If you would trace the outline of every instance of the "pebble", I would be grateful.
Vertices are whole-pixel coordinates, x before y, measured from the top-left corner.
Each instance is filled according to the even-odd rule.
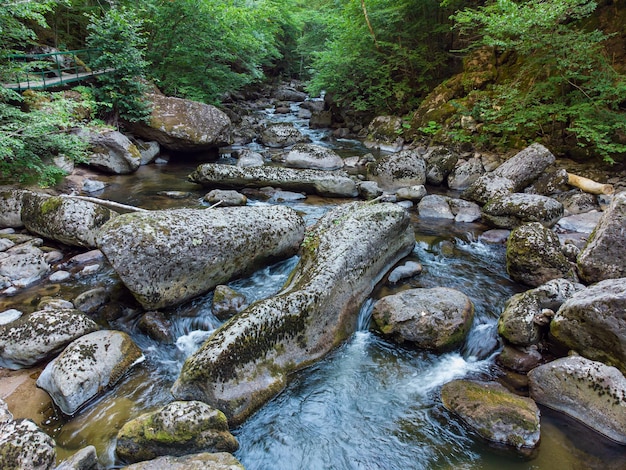
[[[60,270],[54,273],[49,277],[49,281],[54,283],[55,282],[63,282],[67,280],[71,277],[71,273],[66,271]]]

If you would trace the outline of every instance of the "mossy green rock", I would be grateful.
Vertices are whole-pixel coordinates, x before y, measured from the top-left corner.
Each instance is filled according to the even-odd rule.
[[[442,387],[441,394],[442,401],[445,407],[456,414],[482,437],[488,441],[517,448],[532,448],[538,445],[540,437],[540,412],[533,400],[513,394],[500,384],[495,382],[484,383],[467,380],[456,380],[446,384]]]
[[[4,470],[48,470],[55,468],[56,453],[54,441],[33,422],[26,419],[19,419],[14,421],[10,421],[0,426],[0,467]]]
[[[149,461],[136,463],[122,468],[125,470],[161,470],[165,469],[172,470],[244,470],[244,467],[235,457],[228,453],[223,452],[221,453],[201,453],[192,455],[177,457],[165,456]]]
[[[181,303],[194,297],[205,293],[237,276],[251,272],[269,261],[286,258],[295,254],[304,236],[304,220],[293,210],[283,206],[259,206],[255,207],[232,207],[217,209],[179,209],[125,214],[118,217],[103,227],[98,238],[98,245],[129,290],[146,309],[157,309]]]
[[[415,240],[408,212],[393,204],[350,203],[342,205],[324,215],[308,233],[302,245],[300,261],[282,290],[273,297],[253,304],[218,329],[185,363],[172,391],[177,399],[200,400],[224,411],[232,425],[238,424],[285,387],[289,374],[320,359],[350,336],[355,330],[360,305],[392,266],[412,250]]]
[[[196,401],[175,401],[153,412],[144,414],[126,423],[118,433],[116,452],[119,457],[128,462],[134,462],[153,459],[160,456],[178,456],[202,452],[235,452],[239,446],[237,440],[229,431],[227,419],[221,411],[215,409],[204,403]]]
[[[541,404],[564,413],[609,438],[621,444],[626,444],[626,378],[618,369],[578,356],[570,356],[545,364],[534,369],[528,373],[531,397]]]

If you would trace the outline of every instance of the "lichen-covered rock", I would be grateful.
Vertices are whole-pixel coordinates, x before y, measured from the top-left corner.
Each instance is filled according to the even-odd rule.
[[[441,393],[442,401],[445,407],[456,414],[482,437],[492,442],[517,448],[533,448],[538,445],[540,437],[540,412],[533,400],[513,394],[500,384],[496,382],[481,383],[468,380],[456,380],[445,384],[442,388]]]
[[[210,204],[219,204],[220,207],[245,206],[247,203],[247,197],[239,192],[232,190],[222,190],[216,189],[211,191],[204,196],[204,201]]]
[[[243,168],[230,165],[216,164],[202,164],[189,177],[189,181],[205,186],[229,189],[239,189],[244,187],[261,188],[269,186],[295,191],[334,197],[356,197],[358,193],[356,183],[344,173],[340,171],[336,172],[318,170],[271,167],[253,167]]]
[[[152,104],[152,112],[148,123],[137,122],[131,124],[130,128],[134,134],[144,139],[157,141],[160,145],[168,149],[183,152],[205,150],[231,144],[231,122],[227,115],[214,106],[189,100],[161,95],[157,93],[146,95]]]
[[[196,401],[174,401],[156,411],[144,414],[126,423],[118,433],[116,451],[117,455],[125,461],[130,463],[153,459],[160,456],[176,456],[204,452],[233,452],[237,450],[239,445],[235,437],[230,433],[226,416],[221,412],[202,402]]]
[[[396,191],[396,196],[399,201],[406,200],[414,202],[418,202],[422,199],[427,195],[427,191],[424,185],[415,185],[417,186],[412,186],[400,188]]]
[[[470,223],[481,219],[482,215],[481,208],[475,203],[461,199],[455,198],[448,199],[448,203],[454,217],[455,222],[460,223]]]
[[[343,159],[331,149],[317,145],[311,144],[295,144],[285,158],[285,164],[287,167],[296,168],[325,170],[335,170],[343,168]]]
[[[463,197],[484,204],[493,197],[511,192],[517,192],[521,191],[539,177],[555,160],[554,155],[541,144],[535,143],[520,152],[505,162],[493,171],[477,179],[464,193]]]
[[[375,181],[359,181],[357,184],[359,194],[363,199],[367,200],[371,200],[376,198],[382,195],[383,191]]]
[[[242,294],[227,286],[221,285],[216,287],[213,295],[212,312],[219,320],[224,320],[242,311],[247,305],[246,297]]]
[[[596,197],[597,196],[578,190],[573,190],[563,193],[555,194],[553,197],[563,204],[564,208],[564,214],[568,215],[585,213],[594,210],[601,210]]]
[[[101,468],[98,460],[95,446],[90,445],[81,449],[71,456],[60,463],[54,470],[100,470]]]
[[[73,341],[61,354],[47,365],[37,380],[37,386],[47,391],[54,402],[66,415],[72,415],[83,405],[109,387],[115,385],[132,366],[143,360],[143,354],[127,333],[118,331],[100,330],[86,335]]]
[[[581,278],[588,283],[598,282],[605,279],[626,277],[626,229],[626,192],[615,194],[610,205],[598,223],[587,244],[578,258],[578,268]]]
[[[554,339],[569,348],[590,359],[603,362],[616,367],[626,374],[626,278],[621,278],[602,281],[578,292],[566,301],[559,309],[550,324],[550,332]]]
[[[565,301],[585,287],[563,279],[554,279],[536,288],[512,296],[507,302],[498,322],[498,333],[509,342],[516,345],[525,346],[538,343],[542,338],[549,322],[543,321],[543,310],[548,309],[555,313]]]
[[[118,214],[102,205],[87,201],[61,196],[50,196],[42,194],[29,193],[24,195],[21,214],[22,220],[28,230],[41,236],[73,246],[92,248],[96,247],[96,237],[101,227],[108,221],[114,218]]]
[[[283,388],[289,374],[318,360],[348,337],[355,329],[360,306],[390,267],[412,250],[415,240],[408,212],[393,204],[352,203],[342,205],[324,215],[308,233],[302,245],[300,260],[283,289],[273,297],[254,303],[215,332],[186,362],[172,390],[175,398],[200,400],[224,411],[232,425],[238,424]]]
[[[406,150],[401,152],[383,156],[378,162],[374,163],[368,167],[368,179],[375,181],[385,190],[396,190],[403,187],[422,185],[426,183],[426,164],[423,158],[417,151],[411,150]]]
[[[39,281],[48,274],[51,268],[45,258],[45,253],[37,247],[29,243],[24,243],[10,248],[0,254],[0,277],[4,278],[12,285],[16,287],[27,287]]]
[[[576,356],[570,356],[545,364],[534,369],[528,373],[530,394],[535,401],[552,409],[562,412],[583,423],[590,428],[621,444],[626,444],[626,378],[617,368]]]
[[[566,191],[570,188],[568,185],[568,172],[564,169],[552,169],[547,171],[542,175],[538,177],[534,183],[524,189],[524,193],[533,194],[538,194],[548,196]]]
[[[262,155],[249,149],[243,149],[240,153],[238,157],[237,166],[242,167],[256,167],[264,165],[264,159]]]
[[[401,118],[396,116],[377,116],[369,123],[367,130],[367,138],[364,144],[370,148],[377,148],[386,151],[396,152],[402,148],[404,141],[399,135],[403,129]]]
[[[535,287],[539,286],[550,280],[559,278],[574,279],[575,275],[572,266],[560,249],[560,243],[556,234],[536,221],[519,226],[512,231],[507,241],[506,260],[507,271],[511,278],[518,282]]]
[[[12,369],[18,369],[34,365],[56,354],[75,339],[98,329],[96,323],[79,311],[71,309],[51,309],[37,311],[28,315],[23,316],[13,322],[0,326],[0,366]]]
[[[165,469],[172,470],[245,470],[243,465],[232,455],[228,453],[222,452],[220,453],[201,453],[178,457],[167,456],[148,461],[136,463],[125,467],[122,470],[161,470]]]
[[[24,227],[21,218],[22,196],[29,191],[15,189],[0,190],[0,227],[7,228],[19,228]]]
[[[46,470],[53,469],[55,465],[56,453],[54,441],[33,422],[26,419],[19,419],[14,421],[12,420],[0,426],[0,468],[8,470]]]
[[[510,194],[493,198],[483,207],[483,219],[495,227],[512,229],[524,223],[531,222],[538,222],[547,227],[553,227],[563,215],[564,212],[562,204],[556,200],[549,197],[535,194],[517,193]]]
[[[259,137],[260,142],[264,144],[265,146],[273,148],[284,148],[299,143],[309,142],[309,138],[305,136],[291,123],[276,123],[266,126]]]
[[[382,333],[400,342],[409,342],[420,348],[441,351],[449,350],[461,344],[469,331],[474,316],[474,306],[470,299],[463,293],[451,288],[438,287],[429,289],[412,289],[384,297],[374,305],[372,316]]]
[[[229,207],[221,209],[180,209],[124,214],[112,220],[101,229],[98,241],[100,248],[127,287],[146,309],[157,309],[183,302],[206,292],[236,276],[251,272],[267,261],[289,257],[296,253],[304,235],[304,221],[294,210],[281,206],[257,206],[253,207]]]
[[[423,157],[426,163],[426,177],[428,184],[439,185],[445,181],[447,177],[455,167],[458,160],[458,155],[453,152],[449,149],[444,147],[433,147],[428,149],[427,153]]]
[[[114,131],[96,132],[83,129],[80,135],[90,143],[90,154],[87,159],[87,164],[107,173],[118,174],[126,174],[131,173],[137,170],[141,164],[141,154],[139,150],[128,137],[118,131]]]
[[[480,177],[485,173],[485,171],[480,158],[470,158],[470,159],[455,166],[447,177],[447,183],[449,188],[455,190],[462,190],[466,189]]]
[[[433,194],[422,197],[418,205],[418,211],[420,218],[430,218],[449,219],[451,220],[455,218],[454,214],[453,214],[448,201],[449,197]]]

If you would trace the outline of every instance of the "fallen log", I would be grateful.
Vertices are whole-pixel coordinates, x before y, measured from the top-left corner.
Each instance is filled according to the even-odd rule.
[[[580,176],[574,174],[568,173],[568,184],[575,187],[580,189],[588,193],[597,195],[602,194],[609,195],[614,193],[614,189],[612,185],[599,183],[590,179]]]

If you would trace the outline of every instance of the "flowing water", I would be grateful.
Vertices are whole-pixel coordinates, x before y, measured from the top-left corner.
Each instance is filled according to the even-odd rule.
[[[413,213],[417,241],[411,257],[424,265],[423,273],[393,287],[380,285],[360,309],[358,330],[348,341],[317,364],[295,374],[286,389],[234,431],[242,447],[235,454],[248,470],[467,469],[626,469],[625,450],[559,414],[542,409],[542,441],[537,451],[529,457],[488,445],[443,408],[438,394],[442,385],[455,378],[500,379],[503,375],[493,360],[501,348],[495,325],[506,299],[523,288],[511,281],[505,271],[504,248],[477,241],[484,226],[421,220]],[[169,346],[157,342],[140,333],[136,325],[140,311],[121,287],[111,268],[78,282],[61,286],[47,286],[45,293],[30,289],[1,307],[32,305],[42,295],[54,295],[69,299],[95,285],[108,285],[119,297],[122,308],[108,319],[109,327],[129,332],[144,352],[147,360],[107,394],[87,406],[72,419],[65,419],[49,405],[32,417],[57,440],[59,460],[87,445],[95,445],[102,463],[110,468],[122,465],[115,457],[115,434],[126,421],[173,400],[169,390],[185,360],[221,323],[211,312],[211,293],[168,311],[176,341]],[[408,288],[437,286],[454,287],[469,296],[475,304],[475,320],[464,347],[442,355],[394,345],[370,330],[370,314],[376,298]],[[103,178],[110,184],[99,197],[151,209],[175,207],[201,207],[204,190],[186,181],[186,177],[205,156],[145,166],[133,175]],[[245,295],[250,302],[270,296],[279,290],[297,262],[297,257],[264,268],[251,276],[228,284]],[[325,131],[309,132],[305,121],[295,119],[295,114],[276,116],[269,114],[270,119],[292,121],[316,142],[333,147],[344,156],[359,155],[369,152],[359,142],[327,140]],[[343,201],[312,197],[287,204],[301,213],[309,225],[315,222],[324,212]],[[185,199],[171,199],[159,193],[164,190],[188,193]],[[271,203],[252,199],[251,204]],[[232,161],[226,151],[221,158]]]

